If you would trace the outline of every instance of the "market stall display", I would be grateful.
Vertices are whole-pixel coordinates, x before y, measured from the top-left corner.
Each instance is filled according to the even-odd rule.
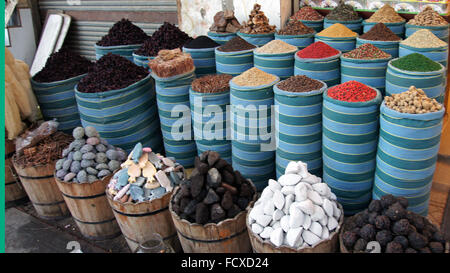
[[[208,151],[195,158],[195,167],[189,179],[181,183],[172,196],[170,203],[170,211],[182,246],[185,253],[246,253],[252,251],[246,228],[245,220],[248,209],[256,199],[256,190],[252,182],[246,179],[228,163],[216,152]]]
[[[356,42],[356,47],[358,47],[365,43],[369,43],[389,54],[394,58],[397,58],[399,55],[399,44],[402,39],[393,32],[383,23],[377,23],[367,32],[357,37]]]
[[[228,74],[236,76],[249,69],[253,67],[253,58],[254,60],[253,52],[256,47],[246,41],[240,37],[234,37],[223,45],[215,49],[216,71],[221,74]]]
[[[344,25],[339,23],[336,23],[326,28],[320,32],[315,35],[315,42],[319,41],[325,43],[334,48],[344,53],[354,49],[355,47],[356,40],[358,33],[354,32],[348,28]]]
[[[363,32],[365,33],[372,29],[376,25],[379,23],[382,23],[388,28],[396,35],[400,37],[404,37],[405,28],[405,24],[406,20],[397,13],[393,7],[386,3],[379,9],[375,12],[367,19],[363,21]]]
[[[279,40],[273,40],[263,46],[258,48],[254,50],[254,67],[255,67],[263,71],[277,76],[281,79],[285,79],[294,75],[294,57],[295,53],[298,49],[297,46],[291,45],[283,41]]]
[[[151,239],[154,233],[160,234],[165,242],[167,243],[176,251],[180,251],[180,246],[168,207],[173,188],[179,185],[185,178],[184,167],[173,159],[154,153],[150,147],[143,147],[141,143],[138,143],[128,157],[119,170],[114,174],[106,188],[106,194],[110,205],[117,221],[131,250],[135,251],[139,245]]]
[[[440,63],[447,68],[448,48],[448,44],[437,37],[430,31],[426,29],[422,29],[415,32],[410,36],[406,39],[400,43],[399,50],[399,56],[402,57],[408,55],[412,53],[418,53],[423,55],[427,57],[436,62]]]
[[[237,34],[240,37],[250,43],[256,46],[261,46],[269,42],[274,39],[274,35],[276,26],[269,24],[269,20],[261,9],[261,7],[259,4],[255,4],[249,16],[249,20],[243,23],[242,27]]]
[[[339,23],[345,26],[358,34],[362,33],[363,28],[362,27],[362,19],[359,15],[354,9],[352,5],[347,4],[343,1],[339,1],[339,4],[329,13],[325,16],[324,25],[324,29],[325,29],[337,23]]]
[[[428,6],[416,15],[405,25],[406,27],[405,33],[406,37],[410,36],[415,32],[421,29],[427,29],[431,31],[435,35],[443,41],[448,42],[449,40],[449,23],[441,16],[437,12],[433,10],[433,8]]]
[[[197,77],[209,74],[216,74],[215,49],[217,47],[221,45],[219,44],[207,36],[199,36],[193,40],[186,43],[183,47],[183,51],[190,54],[194,62],[195,68],[195,73]]]
[[[236,18],[233,10],[226,10],[217,12],[214,16],[214,22],[211,26],[207,35],[212,39],[218,43],[223,44],[235,37],[236,37],[236,34],[242,26]]]
[[[305,7],[300,8],[297,12],[290,17],[290,20],[298,20],[302,22],[305,25],[312,28],[317,32],[319,32],[323,29],[323,25],[324,17],[314,9],[312,7],[308,6],[303,6]]]
[[[284,27],[275,33],[275,40],[280,40],[289,44],[295,46],[299,49],[302,49],[314,42],[314,36],[316,32],[313,28],[308,27],[301,22],[302,21],[293,20],[292,21],[288,21]]]

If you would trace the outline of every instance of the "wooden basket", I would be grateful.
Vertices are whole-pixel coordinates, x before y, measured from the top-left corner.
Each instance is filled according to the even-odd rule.
[[[186,220],[182,219],[173,211],[172,207],[173,197],[170,201],[169,209],[184,252],[187,253],[247,253],[251,252],[251,246],[247,231],[247,227],[245,223],[248,210],[256,200],[256,189],[253,183],[249,182],[255,193],[253,200],[251,200],[245,211],[241,212],[233,218],[224,220],[217,224],[211,223],[205,225],[201,225],[196,223],[191,223]],[[181,189],[178,186],[174,191],[172,197]]]
[[[121,232],[111,209],[108,203],[105,193],[105,189],[111,176],[105,178],[91,183],[79,183],[65,182],[58,179],[55,174],[55,180],[57,185],[63,196],[72,216],[84,237],[94,240],[101,240],[110,239],[119,236]]]
[[[122,203],[119,201],[114,201],[112,196],[106,191],[107,198],[122,232],[128,244],[131,251],[134,252],[138,247],[140,243],[144,243],[152,237],[153,233],[157,233],[161,235],[165,243],[170,245],[174,250],[175,252],[179,252],[181,248],[171,216],[169,212],[169,203],[172,193],[167,193],[160,198],[148,201],[137,203],[130,203],[132,202]]]
[[[69,211],[62,195],[56,184],[54,177],[55,166],[56,160],[46,165],[23,168],[16,164],[16,160],[14,155],[13,160],[14,166],[22,184],[39,217],[50,220],[57,220],[69,216]]]
[[[6,139],[5,142],[5,199],[7,207],[11,206],[13,205],[27,200],[27,195],[20,181],[17,176],[15,169],[11,160],[15,152],[15,146],[14,142]]]
[[[333,232],[330,235],[329,239],[324,240],[313,246],[297,249],[284,245],[277,247],[269,241],[263,240],[257,235],[252,232],[248,220],[248,215],[246,220],[247,228],[252,246],[255,253],[333,253],[338,251],[339,247],[338,245],[339,243],[338,237],[343,225],[344,219],[343,207],[338,203],[339,208],[342,212],[341,215],[338,228]]]

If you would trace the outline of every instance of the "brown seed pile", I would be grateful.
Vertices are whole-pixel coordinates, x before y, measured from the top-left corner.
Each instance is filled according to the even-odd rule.
[[[241,25],[236,18],[234,14],[234,11],[230,10],[224,10],[226,11],[221,11],[215,14],[214,18],[214,22],[210,28],[210,32],[211,31],[222,33],[234,33],[238,31],[242,26]]]
[[[275,81],[277,78],[276,76],[265,72],[255,67],[252,68],[242,73],[241,75],[234,77],[232,81],[237,85],[242,86],[249,86],[249,87],[269,84]]]
[[[240,37],[237,36],[233,38],[217,49],[220,51],[225,52],[231,52],[247,50],[256,48],[257,47],[249,43]]]
[[[293,92],[307,92],[315,90],[318,90],[323,87],[324,84],[316,80],[310,78],[304,75],[297,75],[289,78],[281,82],[277,85],[278,88],[284,91]]]
[[[385,97],[385,102],[386,106],[396,111],[403,113],[416,114],[420,114],[434,112],[438,111],[442,109],[442,105],[440,104],[434,99],[429,98],[422,89],[419,89],[413,86],[411,86],[408,90],[402,93],[397,94],[393,94]]]
[[[314,33],[314,29],[309,27],[305,25],[300,21],[296,20],[290,20],[285,26],[285,27],[278,31],[279,36],[280,35],[300,35]]]
[[[218,74],[216,75],[208,75],[195,79],[192,83],[192,88],[195,92],[206,93],[217,93],[224,92],[228,90],[229,90],[229,82],[232,78],[232,76],[227,74]]]
[[[448,45],[448,44],[440,39],[436,36],[430,31],[426,29],[422,29],[415,32],[410,36],[406,39],[401,42],[401,44],[417,48],[435,48],[444,47]]]
[[[393,7],[388,4],[385,4],[385,5],[374,13],[371,17],[366,20],[366,22],[375,23],[396,23],[403,22],[406,20],[398,14]]]
[[[412,19],[407,23],[409,24],[423,26],[443,26],[448,25],[448,22],[441,16],[429,6],[427,6],[424,10],[419,13]]]
[[[261,11],[261,7],[259,4],[255,4],[254,7],[249,16],[249,20],[243,24],[243,28],[241,30],[242,33],[251,34],[263,34],[276,32],[275,31],[276,26],[272,25],[269,25],[269,20],[265,15],[263,11]]]
[[[149,66],[153,72],[159,77],[170,77],[176,75],[182,74],[194,70],[194,65],[193,60],[190,54],[182,52],[179,48],[171,50],[160,50],[156,58],[150,61]]]
[[[255,52],[259,53],[274,54],[279,54],[292,52],[293,53],[298,50],[298,48],[283,41],[279,40],[273,40],[261,47],[256,49]]]

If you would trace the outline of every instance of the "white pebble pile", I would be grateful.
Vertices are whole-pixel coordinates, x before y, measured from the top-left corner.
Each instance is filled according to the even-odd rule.
[[[300,161],[296,162],[292,161],[287,166],[284,174],[276,181],[271,179],[252,209],[249,214],[249,222],[252,232],[264,240],[267,240],[277,247],[284,245],[297,249],[314,246],[320,242],[329,238],[331,233],[339,228],[339,220],[342,213],[336,201],[336,197],[331,191],[327,184],[323,183],[320,177],[310,174],[307,170],[307,164]]]

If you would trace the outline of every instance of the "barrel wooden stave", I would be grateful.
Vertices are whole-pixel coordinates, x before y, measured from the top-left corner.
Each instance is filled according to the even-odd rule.
[[[120,235],[120,230],[110,206],[109,205],[106,197],[105,190],[111,176],[105,178],[91,183],[69,183],[59,180],[55,175],[55,180],[72,215],[72,216],[84,237],[94,240],[101,240],[113,238]]]
[[[14,142],[9,140],[5,140],[5,196],[5,200],[7,204],[9,203],[18,202],[22,200],[26,199],[27,196],[25,190],[16,176],[16,173],[11,159],[15,151],[15,147]]]

